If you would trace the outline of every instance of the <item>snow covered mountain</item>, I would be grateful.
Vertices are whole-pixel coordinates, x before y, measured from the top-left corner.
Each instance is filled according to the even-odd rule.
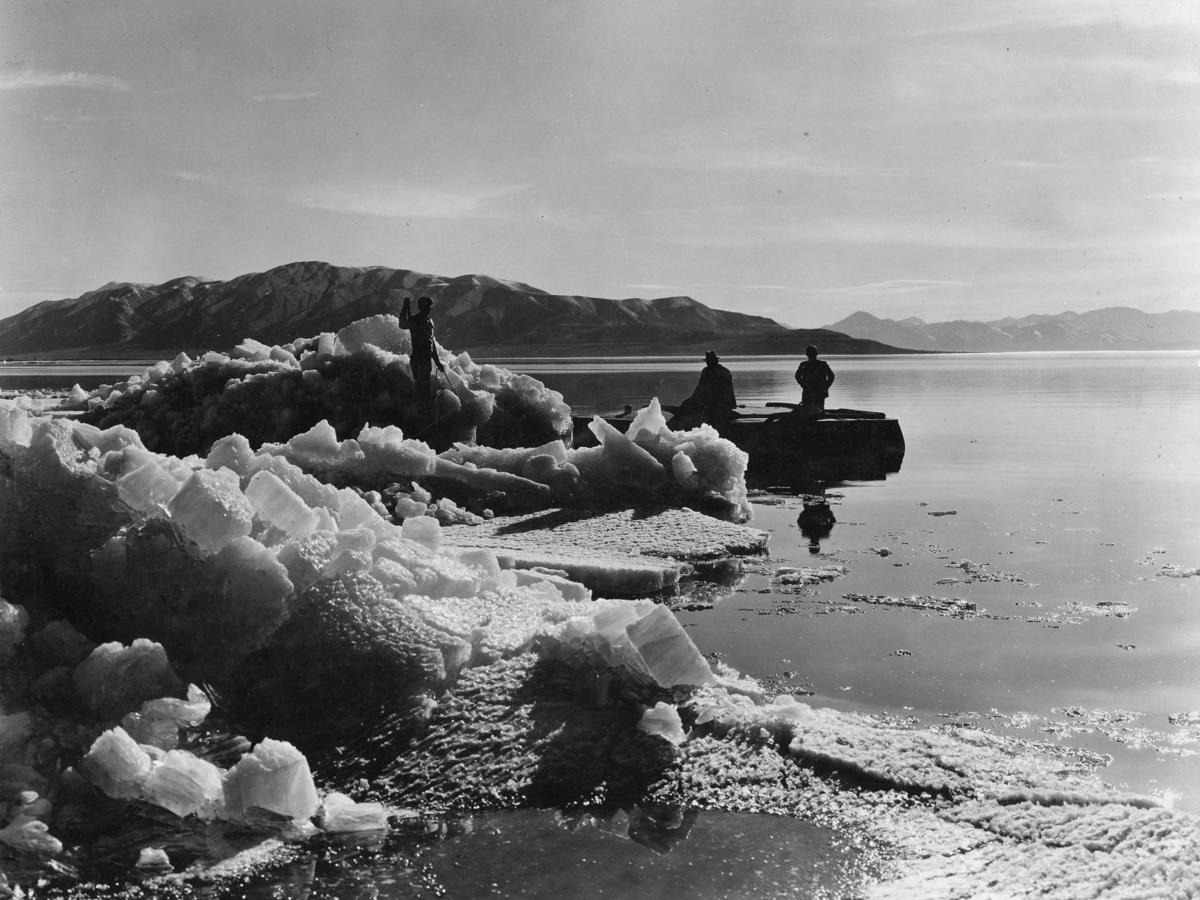
[[[1082,313],[1066,312],[1056,315],[1031,315],[1019,318],[1006,318],[985,322],[960,320],[930,323],[915,317],[898,320],[880,318],[861,311],[826,327],[856,337],[880,341],[891,345],[933,351],[1126,350],[1200,349],[1200,313],[1180,310],[1161,313],[1148,313],[1128,307],[1110,307]]]
[[[549,294],[530,285],[478,275],[447,277],[385,267],[349,268],[322,262],[298,262],[220,282],[183,277],[160,284],[111,283],[73,299],[45,301],[0,322],[0,354],[30,358],[133,357],[172,355],[181,350],[227,349],[248,336],[272,344],[337,329],[363,316],[400,310],[396,288],[411,296],[433,296],[438,339],[446,347],[481,354],[691,354],[711,347],[723,353],[782,353],[802,355],[805,344],[815,341],[828,353],[896,352],[894,348],[820,329],[790,329],[768,318],[711,308],[688,297],[622,300]]]

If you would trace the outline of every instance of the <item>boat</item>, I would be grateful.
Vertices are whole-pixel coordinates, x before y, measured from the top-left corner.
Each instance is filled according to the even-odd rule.
[[[729,420],[714,424],[720,434],[749,454],[747,480],[759,485],[784,484],[796,486],[859,480],[881,480],[900,470],[905,451],[905,442],[899,421],[881,412],[849,409],[832,409],[815,412],[790,403],[768,403],[761,407],[740,407]],[[574,417],[574,446],[594,444],[595,440],[587,426],[592,417]],[[602,417],[620,431],[627,431],[633,416],[626,414]]]

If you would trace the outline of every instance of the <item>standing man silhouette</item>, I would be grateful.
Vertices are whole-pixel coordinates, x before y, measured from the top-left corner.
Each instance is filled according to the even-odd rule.
[[[432,381],[432,370],[433,366],[444,373],[445,369],[437,351],[434,335],[434,327],[431,316],[433,301],[429,296],[422,296],[418,302],[418,313],[411,313],[411,297],[405,296],[399,318],[399,324],[411,332],[412,351],[410,357],[410,363],[417,392],[422,408],[431,412],[433,400]]]
[[[806,349],[807,359],[800,363],[795,374],[795,379],[802,387],[801,408],[815,412],[823,412],[825,400],[835,379],[833,371],[825,361],[818,359],[818,349],[810,344]]]

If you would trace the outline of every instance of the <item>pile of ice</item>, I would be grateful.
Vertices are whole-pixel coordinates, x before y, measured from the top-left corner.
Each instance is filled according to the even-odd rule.
[[[210,350],[195,360],[182,353],[172,361],[159,361],[137,376],[87,392],[76,386],[67,399],[67,407],[84,411],[84,420],[104,428],[119,424],[135,428],[150,449],[176,454],[204,452],[219,438],[238,431],[255,446],[267,441],[283,441],[322,420],[329,420],[339,434],[355,434],[366,424],[397,425],[436,444],[479,439],[500,446],[541,442],[571,434],[570,410],[561,395],[527,375],[515,374],[499,366],[475,364],[465,352],[455,355],[440,351],[446,370],[434,403],[436,421],[431,424],[416,395],[410,361],[411,339],[394,315],[377,315],[351,323],[339,331],[272,346],[247,338],[229,354]]]
[[[173,458],[146,451],[135,431],[119,426],[104,429],[59,418],[32,418],[20,410],[15,417],[0,416],[0,450],[6,461],[0,480],[7,501],[0,508],[0,574],[12,576],[43,565],[54,575],[52,585],[26,577],[4,577],[28,608],[44,607],[61,593],[73,598],[72,608],[53,612],[95,624],[92,639],[147,637],[166,645],[172,659],[198,677],[220,677],[268,642],[284,623],[319,597],[348,592],[357,604],[368,598],[384,612],[403,617],[415,635],[431,621],[442,631],[446,612],[434,607],[454,597],[455,618],[465,620],[436,640],[444,680],[495,642],[512,649],[526,646],[536,634],[567,621],[582,637],[606,606],[580,604],[588,594],[572,583],[504,569],[490,550],[443,548],[438,520],[423,515],[395,525],[361,492],[324,483],[270,448],[254,452],[240,435],[218,440],[206,458]],[[461,467],[468,477],[506,483],[517,476]],[[363,444],[397,456],[403,451],[367,440]],[[294,439],[297,446],[311,449],[311,435]],[[418,458],[438,466],[433,456]]]
[[[324,810],[321,821],[326,832],[386,828],[389,811],[378,803],[358,803],[338,793],[321,799],[304,755],[287,742],[264,739],[227,770],[180,745],[202,724],[212,708],[208,697],[193,684],[184,691],[161,645],[140,638],[127,646],[115,641],[95,646],[64,620],[55,620],[31,634],[26,609],[0,598],[0,659],[10,677],[4,679],[3,707],[10,712],[0,716],[0,762],[5,798],[0,808],[0,842],[9,850],[40,857],[57,856],[64,844],[51,830],[57,802],[78,803],[81,793],[71,782],[80,776],[110,798],[149,804],[178,816],[238,823],[261,819],[262,812],[287,820],[305,821]]]
[[[356,437],[339,440],[335,429],[325,420],[284,443],[265,443],[258,452],[283,458],[325,482],[383,489],[398,481],[433,484],[441,491],[469,498],[503,497],[507,508],[541,508],[600,501],[624,500],[644,505],[687,505],[738,523],[750,519],[745,480],[747,455],[707,425],[683,433],[669,430],[656,399],[636,416],[628,434],[622,434],[598,416],[590,426],[601,442],[595,447],[572,449],[559,439],[529,448],[498,448],[460,444],[438,455],[423,441],[407,438],[399,427],[365,426]],[[450,497],[443,498],[436,507],[414,490],[396,496],[394,510],[399,519],[431,513],[448,525],[470,520]],[[220,460],[249,455],[249,443],[235,435],[214,446]]]
[[[696,506],[738,523],[751,518],[744,479],[749,456],[706,424],[681,433],[669,429],[656,397],[636,415],[625,434],[597,415],[588,426],[598,441],[598,446],[570,449],[555,441],[536,448],[500,448],[459,444],[441,456],[447,461],[510,473],[547,485],[555,502],[564,505],[579,496],[591,497],[627,494],[639,497],[641,503]]]
[[[180,733],[198,726],[210,711],[208,699],[185,681],[204,679],[281,722],[299,716],[336,739],[341,728],[359,720],[364,700],[427,713],[466,667],[481,666],[531,650],[617,672],[657,690],[708,683],[712,671],[672,614],[654,603],[594,599],[583,586],[553,573],[506,569],[493,550],[442,547],[440,522],[425,514],[395,525],[367,495],[323,482],[275,452],[253,450],[238,435],[217,441],[206,458],[177,458],[148,451],[134,430],[35,416],[14,403],[0,405],[0,577],[7,595],[24,605],[0,607],[0,651],[12,654],[32,622],[34,649],[49,667],[32,679],[42,703],[81,715],[102,731],[78,761],[78,771],[109,796],[154,804],[178,815],[239,821],[256,807],[293,820],[316,814],[316,795],[303,754],[284,741],[264,741],[228,771],[180,746]],[[32,796],[0,838],[17,847],[55,849]],[[0,724],[0,748],[17,747],[22,761],[46,741],[34,716],[15,711]],[[324,819],[360,821],[364,813],[344,804],[325,809]]]

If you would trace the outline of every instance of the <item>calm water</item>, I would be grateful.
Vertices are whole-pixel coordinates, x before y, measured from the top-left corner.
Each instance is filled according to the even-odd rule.
[[[829,406],[881,410],[900,420],[908,446],[901,471],[884,480],[829,487],[837,524],[814,557],[796,525],[797,499],[759,496],[752,524],[771,531],[770,561],[753,569],[714,610],[680,614],[703,651],[721,652],[733,666],[762,678],[792,674],[788,684],[813,691],[812,703],[916,717],[927,724],[969,721],[1021,737],[1076,745],[1114,756],[1104,778],[1133,790],[1177,793],[1176,807],[1200,811],[1200,730],[1170,723],[1169,716],[1200,710],[1200,577],[1168,577],[1164,566],[1200,567],[1200,352],[1159,353],[1013,354],[829,358],[837,375]],[[581,408],[607,410],[658,395],[669,404],[689,394],[701,364],[649,359],[643,362],[531,362],[524,366]],[[795,359],[733,358],[722,361],[733,371],[739,402],[796,401]],[[973,602],[989,617],[955,618],[913,609],[847,603],[845,593],[956,598]],[[771,575],[779,565],[845,565],[849,573],[802,596],[778,588]],[[936,584],[967,573],[948,566],[968,559],[1001,580]]]

